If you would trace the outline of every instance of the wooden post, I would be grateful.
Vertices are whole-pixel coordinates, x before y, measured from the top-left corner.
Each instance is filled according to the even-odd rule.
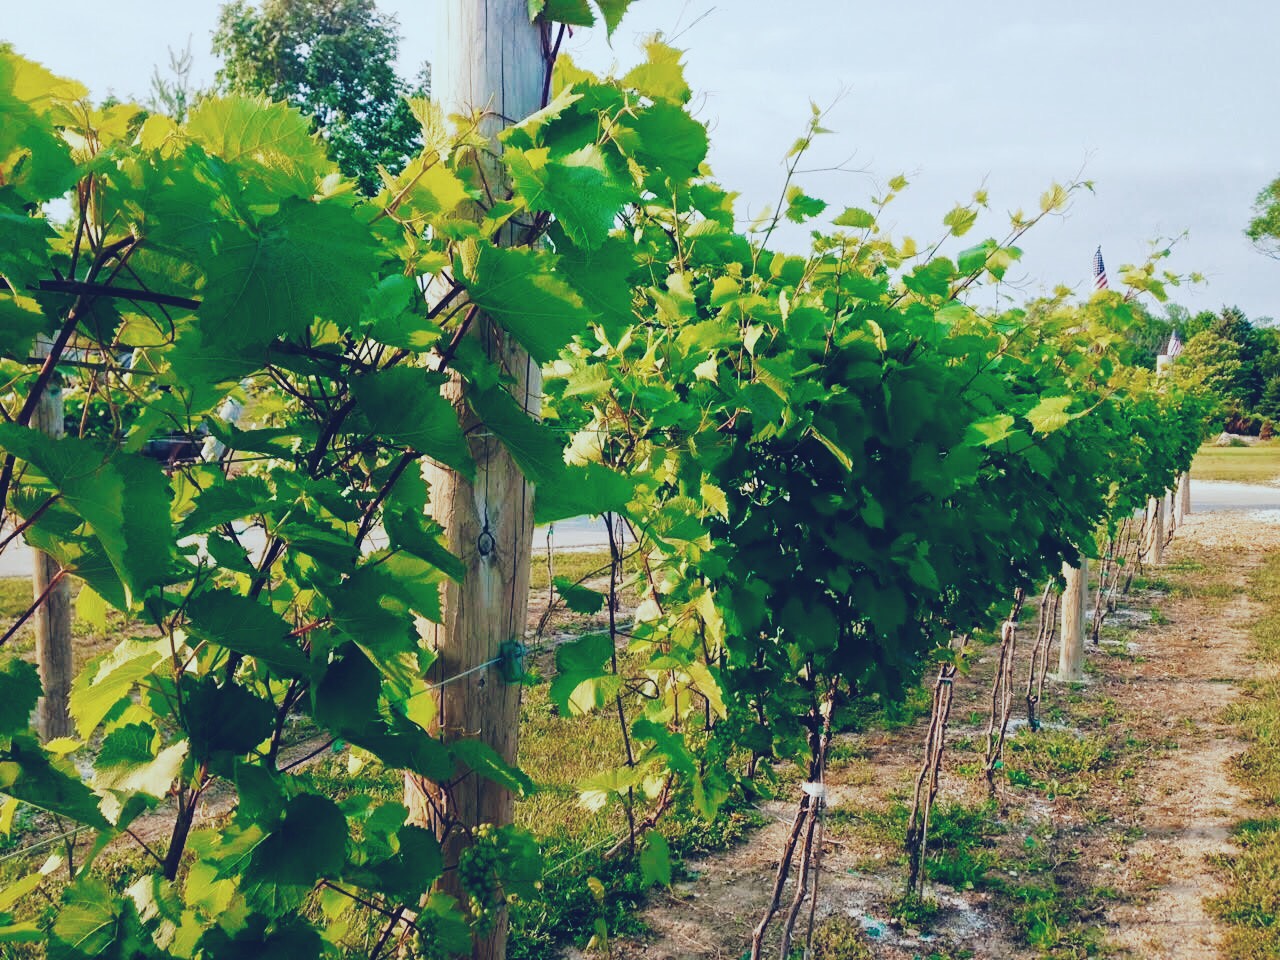
[[[1151,499],[1147,509],[1151,519],[1150,528],[1150,537],[1148,545],[1148,562],[1158,565],[1163,563],[1163,553],[1165,537],[1165,501],[1163,496]]]
[[[1082,555],[1077,568],[1067,563],[1063,564],[1064,587],[1061,604],[1061,630],[1060,659],[1057,679],[1064,682],[1078,682],[1084,680],[1084,640],[1086,632],[1086,612],[1088,608],[1088,559]]]
[[[430,484],[430,514],[444,526],[449,547],[468,569],[463,584],[448,582],[443,590],[443,624],[426,626],[425,636],[438,655],[430,679],[437,682],[476,670],[438,690],[438,727],[444,739],[479,738],[509,763],[516,763],[520,687],[504,682],[497,667],[474,669],[496,658],[504,641],[523,638],[527,611],[530,553],[533,531],[533,491],[504,447],[482,429],[463,401],[461,380],[453,373],[442,391],[456,407],[478,469],[474,483],[449,470],[429,465],[424,471]],[[530,21],[528,0],[441,0],[437,4],[440,42],[433,78],[433,94],[447,113],[487,112],[480,130],[495,143],[498,132],[541,108],[546,64],[541,28]],[[437,888],[467,903],[455,868],[469,829],[484,823],[506,825],[513,820],[514,799],[509,791],[471,772],[445,788],[407,774],[404,799],[411,822],[433,829],[442,841],[446,873]],[[474,316],[468,331],[492,360],[513,376],[512,395],[533,416],[540,412],[541,377],[539,367],[517,343],[483,315]],[[502,908],[490,934],[475,938],[472,957],[478,960],[503,960],[506,954],[507,916]],[[485,157],[484,179],[496,197],[503,195],[501,166]]]
[[[1178,491],[1179,511],[1180,519],[1184,519],[1188,516],[1192,514],[1191,493],[1191,479],[1189,471],[1182,473],[1178,483]]]
[[[37,727],[40,738],[44,741],[72,735],[73,731],[69,710],[69,698],[74,670],[72,639],[72,615],[70,581],[60,577],[61,567],[54,558],[40,551],[33,551],[33,599],[48,594],[34,616],[36,657],[43,694],[37,705]],[[49,382],[36,407],[31,422],[32,427],[56,438],[64,435],[64,408],[61,379],[56,373]],[[39,337],[34,347],[34,356],[47,357],[52,346],[48,340]]]

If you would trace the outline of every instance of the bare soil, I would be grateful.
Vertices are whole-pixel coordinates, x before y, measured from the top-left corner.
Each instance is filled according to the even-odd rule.
[[[997,802],[1005,831],[997,842],[1011,883],[1017,883],[1019,848],[1047,850],[1054,860],[1051,869],[1075,928],[1060,949],[1031,944],[1027,925],[996,892],[931,885],[939,914],[920,928],[894,917],[905,879],[898,837],[865,826],[906,797],[921,758],[926,717],[904,728],[847,736],[844,753],[854,758],[828,772],[831,821],[823,851],[816,919],[837,918],[856,935],[817,957],[950,958],[1124,957],[1139,960],[1208,960],[1219,957],[1223,931],[1206,906],[1222,888],[1213,859],[1232,852],[1230,828],[1250,813],[1244,793],[1230,778],[1231,760],[1245,748],[1221,717],[1251,672],[1248,629],[1260,611],[1244,592],[1247,577],[1267,553],[1280,549],[1280,524],[1267,514],[1238,511],[1189,516],[1165,554],[1165,567],[1146,571],[1153,588],[1130,596],[1103,644],[1088,649],[1087,683],[1070,687],[1049,682],[1042,707],[1047,726],[1107,743],[1107,762],[1046,787],[1003,782]],[[652,936],[613,946],[624,960],[734,960],[743,956],[769,896],[794,805],[775,801],[761,808],[771,821],[747,841],[724,853],[688,862],[688,878],[652,900],[644,915]],[[980,763],[997,648],[989,647],[957,688],[939,802],[980,803],[986,794]],[[1017,675],[1025,678],[1029,629],[1024,627]],[[803,948],[809,908],[804,904],[796,942]],[[791,902],[794,875],[783,900]],[[764,956],[778,957],[776,944]]]

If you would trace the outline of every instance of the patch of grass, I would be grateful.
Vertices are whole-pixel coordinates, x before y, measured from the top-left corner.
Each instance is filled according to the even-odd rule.
[[[918,896],[912,892],[900,896],[890,902],[891,917],[894,922],[906,930],[928,930],[940,911],[938,903],[931,898]]]
[[[899,697],[882,697],[878,694],[857,698],[837,711],[833,724],[837,731],[843,733],[856,733],[871,729],[896,730],[910,726],[930,713],[932,708],[932,677],[925,678],[906,689]]]
[[[1114,756],[1106,738],[1097,735],[1079,734],[1069,730],[1045,729],[1035,732],[1023,728],[1007,741],[1006,768],[1011,782],[1036,789],[1050,796],[1080,796],[1087,792],[1092,775],[1103,769]]]
[[[814,928],[811,957],[815,960],[871,960],[874,956],[865,933],[857,922],[846,917],[834,916],[824,921]]]
[[[1244,446],[1219,447],[1207,445],[1201,448],[1192,464],[1191,473],[1193,478],[1199,480],[1217,480],[1253,483],[1265,483],[1280,478],[1280,443],[1270,441]]]
[[[112,610],[108,612],[106,632],[99,631],[73,614],[72,633],[74,644],[75,672],[79,671],[88,660],[104,652],[124,638],[126,628],[132,626],[122,614]],[[32,581],[23,577],[0,577],[0,620],[5,629],[28,609],[33,601]],[[5,646],[6,652],[34,661],[35,618],[31,617]],[[80,581],[72,580],[72,598],[79,594]]]
[[[1237,825],[1236,834],[1241,854],[1221,858],[1229,891],[1212,902],[1213,910],[1230,925],[1223,953],[1228,960],[1250,960],[1280,956],[1280,819],[1273,815],[1264,819],[1247,820]],[[1226,710],[1226,719],[1236,725],[1238,733],[1251,744],[1237,762],[1236,774],[1262,806],[1275,810],[1280,803],[1280,678],[1264,675],[1247,686],[1248,699]],[[1280,613],[1269,613],[1255,623],[1251,632],[1257,657],[1270,667],[1280,664]],[[1251,577],[1248,587],[1250,595],[1274,611],[1280,604],[1280,554],[1274,554]]]
[[[607,578],[610,562],[610,556],[607,550],[559,550],[552,553],[552,574],[558,578],[565,578],[575,583],[583,579]],[[546,553],[539,544],[535,544],[530,569],[530,590],[536,593],[547,591],[550,583]],[[642,575],[643,565],[641,557],[635,556],[624,559],[623,572],[623,581]]]

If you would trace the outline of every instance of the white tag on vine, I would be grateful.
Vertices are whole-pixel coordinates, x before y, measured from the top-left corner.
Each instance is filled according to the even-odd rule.
[[[801,785],[803,792],[816,799],[825,799],[827,794],[826,786],[824,783],[812,782],[803,782]]]

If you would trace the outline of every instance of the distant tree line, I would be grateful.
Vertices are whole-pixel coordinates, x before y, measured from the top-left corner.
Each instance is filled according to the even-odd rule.
[[[1203,311],[1194,315],[1176,307],[1170,310],[1170,328],[1177,331],[1184,345],[1174,367],[1174,375],[1181,381],[1197,381],[1207,385],[1221,401],[1224,429],[1234,433],[1270,435],[1275,425],[1280,425],[1280,331],[1268,317],[1252,323],[1238,307],[1223,307],[1219,312]]]

